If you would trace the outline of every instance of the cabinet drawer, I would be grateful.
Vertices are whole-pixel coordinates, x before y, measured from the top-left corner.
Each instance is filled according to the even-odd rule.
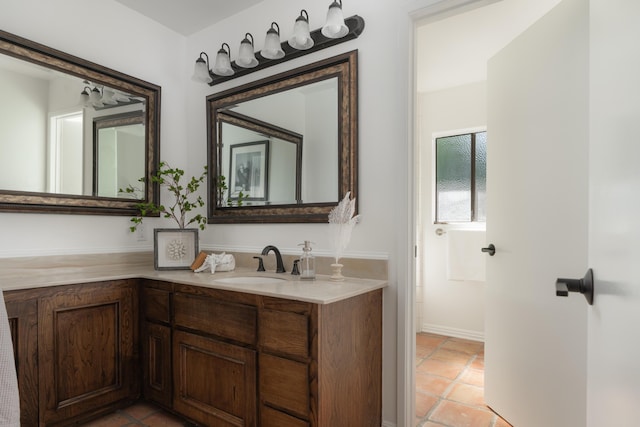
[[[263,349],[296,357],[307,358],[309,353],[309,348],[308,327],[309,321],[307,315],[288,312],[284,312],[264,309],[260,313],[260,344]]]
[[[260,417],[261,422],[260,427],[309,427],[309,422],[296,418],[277,410],[270,408],[262,405]]]
[[[147,320],[168,323],[170,322],[170,292],[162,290],[150,288],[143,288],[143,303],[144,315]]]
[[[295,415],[303,418],[308,419],[309,413],[309,379],[308,366],[306,363],[302,363],[266,354],[261,354],[259,358],[260,395],[263,402],[290,412]]]
[[[250,306],[214,300],[210,297],[176,293],[174,297],[174,318],[176,326],[180,326],[240,342],[252,345],[256,345],[257,315],[257,308]]]

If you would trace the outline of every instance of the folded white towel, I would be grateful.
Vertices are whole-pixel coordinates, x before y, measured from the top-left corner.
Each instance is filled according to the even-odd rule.
[[[484,230],[447,230],[447,280],[470,281],[485,281],[485,273],[486,255],[481,252],[481,248],[485,245],[486,233]]]
[[[20,427],[20,416],[19,395],[12,340],[8,320],[6,308],[2,291],[0,291],[0,427]]]

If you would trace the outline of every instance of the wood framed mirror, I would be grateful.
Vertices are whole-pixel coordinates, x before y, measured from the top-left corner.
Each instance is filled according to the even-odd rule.
[[[119,215],[135,215],[138,211],[134,205],[142,201],[158,203],[160,187],[150,179],[159,163],[160,87],[144,81],[0,30],[0,91],[3,95],[0,106],[0,211]],[[134,116],[134,127],[113,129],[111,143],[98,143],[98,128],[108,129],[109,117],[113,125]],[[125,150],[124,140],[129,140],[132,132],[136,132],[138,141],[136,151]],[[139,190],[134,194],[119,192],[130,184]]]
[[[353,51],[207,97],[209,193],[208,223],[292,223],[327,222],[330,210],[350,191],[352,197],[357,197],[358,183],[357,51]],[[269,149],[261,149],[265,140]]]

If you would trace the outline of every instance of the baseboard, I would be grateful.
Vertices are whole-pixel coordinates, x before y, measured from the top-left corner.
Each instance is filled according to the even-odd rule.
[[[398,426],[394,423],[389,422],[387,421],[383,421],[382,423],[382,427],[396,427]]]
[[[475,341],[484,342],[484,334],[483,332],[467,330],[426,323],[423,323],[422,328],[422,332],[432,333],[442,335],[453,337],[466,339]]]

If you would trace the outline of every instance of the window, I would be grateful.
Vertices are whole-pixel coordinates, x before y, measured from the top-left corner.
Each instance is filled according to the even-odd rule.
[[[435,219],[436,223],[459,222],[486,222],[485,200],[486,196],[486,131],[473,133],[435,138],[436,154],[436,212]]]

